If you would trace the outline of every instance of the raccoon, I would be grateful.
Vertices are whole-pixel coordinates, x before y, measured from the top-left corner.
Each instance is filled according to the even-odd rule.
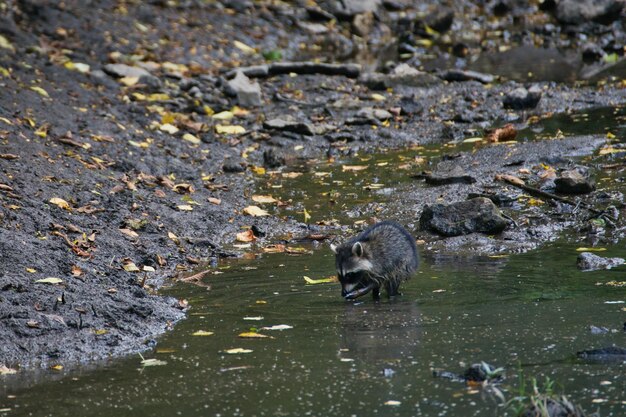
[[[364,295],[371,291],[375,300],[380,299],[380,289],[384,285],[389,297],[397,295],[400,284],[411,277],[417,269],[419,263],[417,249],[414,238],[399,224],[391,221],[383,221],[372,226],[346,242],[337,246],[331,243],[331,249],[336,255],[336,267],[339,280],[342,286],[342,296],[348,299],[354,299]]]

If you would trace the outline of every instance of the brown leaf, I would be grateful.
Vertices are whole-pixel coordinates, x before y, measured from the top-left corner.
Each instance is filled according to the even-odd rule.
[[[221,199],[216,198],[212,197],[208,197],[208,201],[213,204],[218,205],[222,204],[221,203]]]
[[[181,184],[177,184],[173,186],[173,191],[174,191],[180,194],[184,194],[193,193],[195,190],[192,184],[182,183]]]
[[[255,240],[256,240],[256,236],[254,234],[251,229],[250,229],[243,232],[237,233],[236,237],[237,241],[244,242],[251,242]]]
[[[20,158],[19,157],[19,156],[14,154],[0,154],[0,159],[12,160]]]
[[[282,244],[272,244],[274,245],[269,245],[263,248],[263,252],[270,253],[280,253],[285,252],[286,247]]]
[[[78,266],[76,265],[72,265],[71,270],[71,274],[75,277],[80,277],[83,273],[82,269]]]
[[[506,174],[497,174],[495,177],[496,180],[501,181],[507,182],[514,185],[518,185],[522,186],[526,183],[521,179],[515,176]]]
[[[243,213],[251,216],[258,217],[263,216],[267,216],[270,214],[265,210],[264,210],[257,206],[249,206],[243,209]]]
[[[136,232],[130,229],[126,228],[122,228],[118,230],[123,234],[132,238],[137,238],[140,236]]]
[[[501,128],[498,128],[485,130],[485,139],[491,142],[503,142],[515,140],[517,135],[517,131],[513,125],[514,124],[507,124]]]

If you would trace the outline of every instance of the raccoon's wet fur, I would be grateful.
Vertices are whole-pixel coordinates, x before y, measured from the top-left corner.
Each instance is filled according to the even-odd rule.
[[[342,286],[342,296],[348,299],[354,299],[372,291],[374,299],[378,299],[380,295],[380,289],[384,285],[390,297],[397,295],[400,284],[411,277],[418,268],[418,254],[414,238],[399,224],[389,221],[385,221],[376,224],[344,243],[337,246],[331,244],[331,248],[336,255],[336,267],[339,280]]]

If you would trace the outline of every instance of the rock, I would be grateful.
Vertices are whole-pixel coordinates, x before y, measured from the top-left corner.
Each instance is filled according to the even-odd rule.
[[[264,165],[270,168],[277,168],[282,166],[286,164],[286,159],[284,155],[273,148],[269,148],[264,151],[263,154]]]
[[[592,325],[590,325],[589,328],[590,333],[595,335],[606,334],[610,333],[611,331],[609,328],[605,327],[600,327]]]
[[[382,0],[327,0],[318,2],[319,6],[323,9],[342,19],[349,19],[356,15],[369,12],[374,13],[378,12],[379,9],[382,4]]]
[[[623,2],[616,0],[560,0],[556,6],[554,13],[557,20],[562,23],[567,24],[581,24],[590,21],[595,21],[601,23],[608,24],[620,18],[621,12],[624,6]]]
[[[556,191],[560,193],[571,194],[586,194],[596,189],[595,181],[589,177],[589,173],[580,169],[573,169],[571,170],[563,171],[555,180]]]
[[[227,93],[236,96],[239,105],[243,107],[259,107],[262,103],[261,88],[258,82],[252,82],[242,71],[237,71],[235,77],[227,83]]]
[[[588,63],[592,63],[598,61],[606,55],[606,53],[601,47],[596,44],[592,43],[588,43],[583,46],[582,51],[582,56],[583,62]]]
[[[244,172],[246,169],[247,164],[245,162],[241,161],[236,161],[229,159],[227,159],[224,163],[222,168],[225,173],[237,173]]]
[[[451,204],[447,206],[442,204],[429,205],[425,206],[420,219],[420,225],[423,230],[430,230],[438,234],[445,236],[456,236],[478,232],[489,234],[501,233],[507,227],[507,220],[500,215],[499,211],[492,201],[486,198],[480,197],[464,201]]]
[[[364,13],[355,15],[352,21],[352,32],[361,37],[367,37],[370,33],[374,27],[376,23],[375,18],[372,12],[368,12]]]
[[[427,26],[433,29],[441,34],[447,32],[450,28],[454,20],[454,11],[451,9],[439,7],[433,12],[425,17],[424,22]]]
[[[363,108],[357,112],[357,117],[362,118],[373,120],[385,120],[390,119],[394,116],[386,110],[380,109],[376,109],[371,107]]]
[[[401,64],[395,68],[390,74],[374,73],[363,75],[360,80],[371,89],[378,90],[382,90],[400,85],[412,87],[422,87],[440,84],[441,80],[437,77],[431,74],[420,71],[406,64]]]
[[[624,348],[613,346],[603,348],[587,350],[577,352],[577,356],[582,359],[593,361],[599,361],[603,362],[614,361],[619,361],[621,362],[626,360],[626,349]]]
[[[607,258],[596,255],[592,253],[587,252],[583,252],[578,255],[577,262],[577,267],[584,271],[590,271],[606,269],[610,269],[617,266],[624,264],[625,260],[622,258],[614,257],[616,258]]]
[[[452,81],[450,82],[461,81],[477,81],[486,84],[492,83],[494,80],[494,76],[492,75],[470,70],[464,70],[452,69],[448,70],[441,74],[441,78],[446,81]]]
[[[504,107],[517,110],[527,109],[531,109],[536,107],[541,98],[542,94],[540,89],[534,87],[528,90],[523,87],[519,87],[508,93],[503,100]]]
[[[138,67],[131,66],[123,64],[108,64],[103,67],[103,69],[106,73],[110,75],[118,78],[127,77],[133,77],[140,78],[143,76],[151,76],[150,72],[142,68]]]
[[[288,131],[306,135],[311,136],[315,134],[315,127],[311,124],[298,121],[291,115],[286,115],[280,117],[268,120],[263,123],[263,127],[266,129]]]

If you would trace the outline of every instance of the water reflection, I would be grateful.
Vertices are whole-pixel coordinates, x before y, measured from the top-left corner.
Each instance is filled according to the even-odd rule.
[[[394,300],[375,302],[370,301],[357,303],[347,303],[339,321],[340,345],[341,358],[354,359],[369,363],[376,363],[380,361],[390,362],[404,360],[416,356],[420,343],[422,331],[420,323],[420,312],[416,303],[406,297],[401,296]]]

